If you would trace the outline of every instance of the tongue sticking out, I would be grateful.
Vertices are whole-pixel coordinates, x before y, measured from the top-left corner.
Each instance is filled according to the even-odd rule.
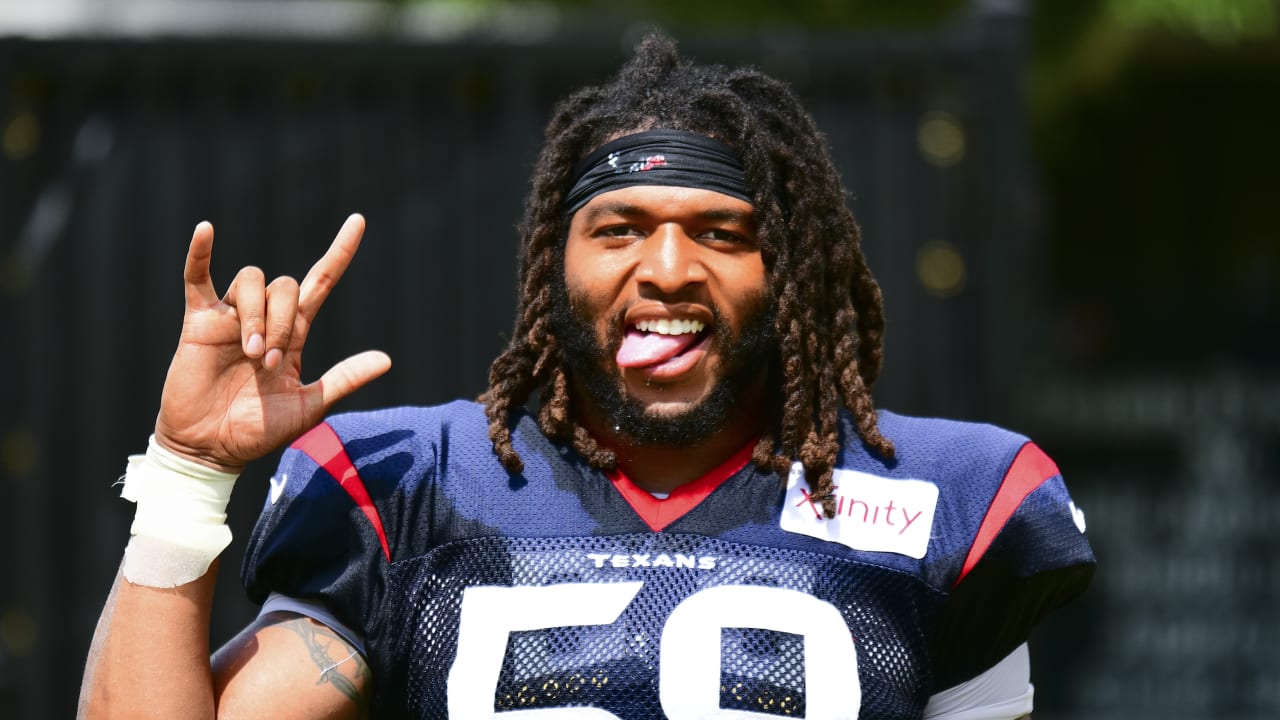
[[[645,367],[660,364],[672,358],[697,342],[700,336],[695,333],[686,333],[678,335],[664,335],[656,333],[644,333],[631,329],[626,335],[616,356],[617,365],[622,368]]]

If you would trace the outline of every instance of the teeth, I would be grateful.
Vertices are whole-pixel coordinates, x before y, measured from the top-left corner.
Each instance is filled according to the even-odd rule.
[[[677,335],[702,332],[704,325],[701,321],[694,320],[668,319],[659,319],[657,320],[644,320],[637,323],[636,328],[642,332],[648,332],[666,335]]]

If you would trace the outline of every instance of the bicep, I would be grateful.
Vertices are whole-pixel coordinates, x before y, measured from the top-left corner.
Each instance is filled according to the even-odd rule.
[[[215,695],[219,718],[350,719],[367,717],[372,687],[371,675],[366,661],[350,643],[324,624],[298,614],[278,612],[261,616],[215,653],[212,659]]]

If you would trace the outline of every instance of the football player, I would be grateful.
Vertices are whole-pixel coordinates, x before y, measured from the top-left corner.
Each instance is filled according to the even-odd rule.
[[[1094,567],[1081,519],[1053,462],[1026,438],[992,426],[904,416],[873,408],[871,389],[881,370],[884,314],[843,189],[814,121],[785,86],[755,70],[691,64],[663,37],[651,35],[610,83],[581,90],[561,103],[547,129],[522,223],[520,314],[480,401],[325,416],[328,407],[389,369],[389,357],[372,351],[347,358],[308,384],[300,376],[301,355],[317,313],[355,253],[365,224],[353,215],[301,283],[243,268],[221,296],[209,275],[213,227],[197,225],[185,264],[186,316],[148,451],[129,460],[123,496],[138,504],[131,539],[91,650],[80,703],[83,717],[442,718],[687,718],[738,717],[1008,719],[1032,710],[1026,638],[1043,616],[1083,590]],[[209,659],[208,623],[217,557],[226,545],[225,502],[242,467],[288,442],[243,563],[243,582],[262,614]]]

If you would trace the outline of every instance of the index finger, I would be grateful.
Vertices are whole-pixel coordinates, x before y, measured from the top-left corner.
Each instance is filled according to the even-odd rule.
[[[364,218],[357,213],[349,216],[340,229],[326,252],[310,269],[300,285],[298,310],[300,314],[308,318],[313,318],[349,265],[359,245],[365,226]]]
[[[184,274],[184,284],[187,307],[215,305],[219,299],[212,282],[210,270],[213,236],[213,226],[207,221],[202,221],[195,228],[185,261]]]

